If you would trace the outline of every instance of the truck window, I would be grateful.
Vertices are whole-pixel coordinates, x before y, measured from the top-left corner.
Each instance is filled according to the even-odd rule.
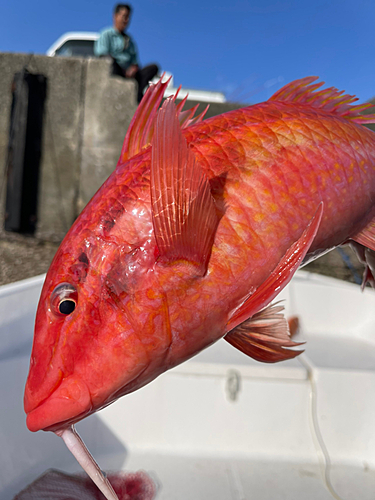
[[[60,47],[56,51],[55,55],[57,56],[72,57],[70,56],[87,57],[94,57],[94,40],[68,40]]]

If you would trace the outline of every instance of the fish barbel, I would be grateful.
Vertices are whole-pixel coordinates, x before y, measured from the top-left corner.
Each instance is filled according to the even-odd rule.
[[[203,115],[193,118],[195,111],[182,111],[183,102],[176,106],[173,96],[158,109],[167,84],[160,82],[149,88],[130,125],[116,169],[85,208],[64,239],[48,271],[38,306],[33,347],[24,400],[28,428],[33,431],[50,429],[69,441],[75,433],[70,430],[73,424],[126,394],[143,386],[168,369],[186,360],[221,338],[259,361],[274,362],[295,357],[300,352],[289,348],[298,345],[291,340],[281,306],[269,304],[290,280],[299,265],[334,247],[351,241],[361,248],[369,282],[373,281],[375,240],[375,134],[360,124],[375,121],[375,116],[359,114],[370,105],[352,105],[356,99],[332,88],[321,90],[314,76],[289,83],[266,102],[229,112],[202,122]]]

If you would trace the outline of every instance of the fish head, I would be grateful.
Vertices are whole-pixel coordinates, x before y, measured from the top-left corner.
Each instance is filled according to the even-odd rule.
[[[158,132],[151,146],[119,166],[85,208],[65,238],[47,274],[37,312],[33,347],[24,400],[28,428],[32,431],[43,430],[60,431],[122,396],[142,386],[170,367],[187,359],[217,339],[224,332],[225,312],[219,308],[202,307],[201,313],[197,314],[197,301],[201,302],[200,287],[206,273],[217,226],[219,221],[208,177],[196,164],[195,158],[183,136],[173,100],[169,100],[166,111],[154,126]],[[213,319],[221,325],[213,328]],[[163,175],[171,170],[174,175]]]
[[[152,251],[117,247],[116,253],[106,250],[99,252],[87,251],[79,244],[68,240],[61,246],[46,276],[37,311],[33,346],[28,377],[25,390],[24,405],[29,430],[58,430],[76,422],[110,403],[137,385],[139,377],[149,366],[151,357],[140,334],[149,339],[153,336],[154,322],[149,322],[136,311],[142,302],[142,311],[151,313],[157,299],[154,291],[151,298],[147,298],[153,285],[145,286],[145,279],[149,279],[144,259],[153,258]],[[152,303],[147,309],[150,299]]]

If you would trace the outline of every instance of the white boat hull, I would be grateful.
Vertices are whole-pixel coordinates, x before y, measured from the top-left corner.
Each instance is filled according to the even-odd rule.
[[[357,286],[299,271],[282,295],[288,315],[299,315],[303,339],[307,341],[303,357],[274,365],[260,364],[245,356],[222,340],[191,360],[164,374],[144,388],[121,399],[107,408],[77,424],[77,429],[103,470],[147,470],[160,486],[157,500],[191,499],[324,500],[331,499],[330,482],[338,498],[347,499],[375,500],[375,293],[368,289],[362,294]],[[28,369],[35,311],[44,276],[0,288],[0,490],[0,499],[8,500],[50,467],[70,472],[79,471],[79,466],[59,438],[49,432],[30,433],[26,427],[22,404],[23,391]]]

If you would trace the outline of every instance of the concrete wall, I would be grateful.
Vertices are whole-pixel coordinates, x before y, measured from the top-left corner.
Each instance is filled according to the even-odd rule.
[[[110,62],[104,59],[54,58],[39,55],[0,53],[0,233],[3,227],[5,198],[5,172],[7,153],[11,99],[11,84],[15,73],[20,71],[25,64],[31,73],[41,73],[47,77],[47,96],[45,108],[38,208],[38,220],[36,236],[41,239],[51,241],[60,241],[68,230],[75,218],[116,166],[126,132],[137,106],[136,99],[136,81],[109,76]],[[240,107],[238,103],[211,104],[207,117]],[[187,101],[185,109],[193,107],[197,102]],[[200,103],[200,112],[205,108],[206,103]]]
[[[117,164],[126,132],[137,106],[136,97],[136,82],[132,80],[125,80],[120,77],[109,77],[109,62],[95,59],[89,59],[87,65],[83,127],[82,153],[80,173],[78,207],[79,212],[85,206],[92,196],[112,172]]]
[[[5,199],[5,177],[11,101],[11,85],[14,73],[19,72],[25,64],[30,72],[44,74],[47,78],[47,96],[45,108],[38,208],[38,216],[37,237],[53,241],[61,240],[79,212],[116,166],[125,134],[136,107],[136,81],[109,77],[109,61],[104,60],[73,58],[52,58],[44,56],[32,56],[25,54],[4,54],[0,55],[0,180],[1,221],[2,225]]]

